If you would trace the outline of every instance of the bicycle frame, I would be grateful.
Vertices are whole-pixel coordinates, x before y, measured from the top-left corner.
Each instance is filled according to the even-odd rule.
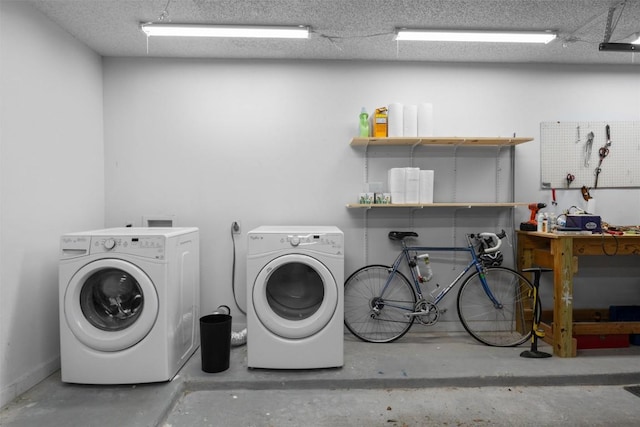
[[[401,241],[402,249],[393,264],[392,269],[381,293],[381,297],[384,295],[393,278],[398,272],[399,267],[403,260],[410,266],[411,260],[410,252],[465,252],[470,253],[472,259],[451,283],[442,289],[433,299],[432,303],[436,305],[445,297],[454,286],[458,284],[463,277],[474,267],[479,274],[483,288],[485,292],[496,308],[502,308],[502,304],[497,300],[489,288],[484,272],[485,268],[482,264],[477,255],[470,235],[466,235],[468,244],[467,247],[439,247],[417,246],[407,246],[404,240]],[[417,293],[419,301],[424,299],[419,280],[413,268],[409,268],[414,287]],[[396,306],[386,301],[385,304],[401,309],[407,309],[403,307]]]

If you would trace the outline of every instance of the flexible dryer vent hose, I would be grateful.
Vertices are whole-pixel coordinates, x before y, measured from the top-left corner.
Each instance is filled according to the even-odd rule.
[[[245,345],[247,341],[247,327],[242,330],[237,332],[232,330],[231,337],[231,346],[238,346]],[[230,315],[230,308],[225,305],[220,305],[212,314],[223,314]]]
[[[236,346],[241,346],[246,344],[247,340],[247,328],[245,328],[237,332],[233,331],[232,330],[231,339],[231,345],[235,347]]]

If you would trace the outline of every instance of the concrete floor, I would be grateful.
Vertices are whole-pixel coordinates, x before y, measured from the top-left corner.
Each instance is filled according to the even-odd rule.
[[[0,424],[4,427],[40,426],[166,426],[417,426],[440,425],[470,426],[497,425],[548,426],[560,424],[586,426],[636,426],[640,417],[640,397],[633,393],[640,382],[640,346],[616,349],[580,350],[577,358],[526,359],[519,356],[529,345],[513,348],[493,348],[478,344],[465,334],[423,332],[418,329],[393,344],[372,344],[360,342],[349,334],[345,335],[345,364],[343,368],[294,371],[256,370],[246,368],[246,346],[232,348],[230,369],[220,373],[209,374],[202,372],[199,350],[171,382],[130,386],[104,386],[63,384],[57,372],[0,411]],[[550,352],[550,347],[541,343],[538,349]]]

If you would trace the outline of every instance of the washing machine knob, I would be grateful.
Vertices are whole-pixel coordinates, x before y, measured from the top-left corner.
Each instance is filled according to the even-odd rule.
[[[116,243],[114,239],[108,239],[104,241],[104,247],[108,250],[109,250],[113,249],[116,245]]]
[[[298,246],[300,243],[300,238],[296,236],[295,236],[290,239],[291,246]]]

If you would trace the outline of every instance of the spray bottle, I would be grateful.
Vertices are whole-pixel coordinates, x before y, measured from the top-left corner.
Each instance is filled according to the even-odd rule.
[[[366,111],[365,107],[362,107],[361,112],[359,116],[359,136],[362,137],[369,137],[370,134],[369,129],[369,125],[368,114]]]

